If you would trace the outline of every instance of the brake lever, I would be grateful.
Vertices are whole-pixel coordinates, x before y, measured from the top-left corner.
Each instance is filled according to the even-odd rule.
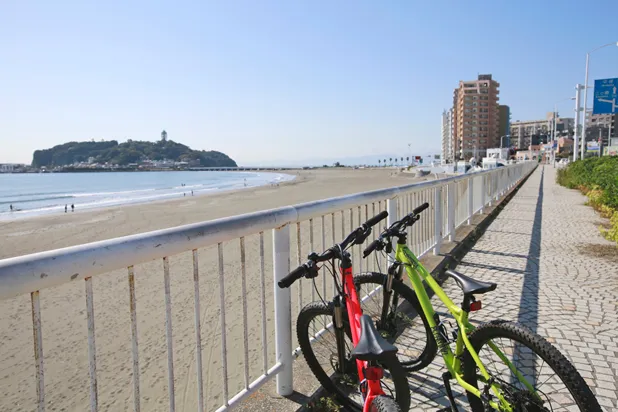
[[[391,254],[393,250],[392,243],[393,242],[390,241],[386,242],[384,249],[386,253]]]
[[[306,280],[307,279],[312,279],[317,277],[319,273],[320,268],[315,262],[311,261],[309,265],[309,269],[305,275]]]

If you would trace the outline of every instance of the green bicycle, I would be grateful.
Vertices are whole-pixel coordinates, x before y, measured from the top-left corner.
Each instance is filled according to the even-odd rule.
[[[521,324],[497,319],[475,328],[469,321],[469,313],[481,309],[481,303],[475,296],[495,290],[498,284],[479,281],[451,270],[445,272],[464,291],[461,307],[454,303],[406,245],[407,237],[406,229],[420,219],[420,213],[430,205],[426,203],[386,229],[362,252],[365,258],[375,251],[393,252],[393,240],[396,239],[395,260],[389,268],[388,274],[368,273],[354,277],[358,288],[364,283],[381,283],[382,298],[372,299],[377,302],[378,309],[373,317],[377,328],[389,341],[394,342],[411,330],[416,329],[415,338],[406,338],[413,346],[406,350],[406,343],[398,341],[400,362],[409,371],[417,370],[431,363],[439,350],[448,369],[442,376],[447,396],[451,406],[445,410],[458,411],[450,384],[453,379],[466,391],[471,409],[475,412],[490,410],[509,411],[553,411],[562,410],[601,411],[599,404],[585,381],[570,362],[549,342]],[[434,309],[425,285],[441,300],[454,319],[457,327],[449,336],[445,322]],[[402,282],[403,268],[408,274],[413,290]],[[510,346],[504,344],[512,341]]]

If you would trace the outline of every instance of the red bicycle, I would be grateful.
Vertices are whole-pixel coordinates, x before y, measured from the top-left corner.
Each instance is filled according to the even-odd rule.
[[[373,226],[388,216],[388,212],[383,212],[369,220],[349,234],[343,242],[335,245],[321,254],[311,253],[308,261],[291,272],[277,284],[284,289],[303,277],[314,280],[314,288],[320,297],[320,301],[309,304],[300,311],[297,322],[297,333],[300,346],[308,365],[324,389],[335,396],[342,405],[349,410],[368,412],[384,412],[407,411],[410,404],[410,393],[406,373],[396,357],[397,348],[383,339],[375,327],[371,318],[363,314],[354,282],[351,257],[347,249],[354,245],[362,244],[371,233]],[[332,302],[324,302],[315,284],[315,279],[319,273],[318,263],[331,262],[331,273],[335,281],[336,293]],[[340,280],[336,275],[335,265],[338,260],[339,264]],[[330,354],[322,357],[320,349],[330,350]]]

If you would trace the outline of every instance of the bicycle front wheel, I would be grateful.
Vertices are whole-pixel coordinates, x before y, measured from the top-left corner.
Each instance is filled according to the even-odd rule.
[[[363,411],[363,401],[359,388],[358,375],[355,362],[350,355],[353,348],[347,317],[344,321],[346,331],[343,335],[345,348],[345,360],[340,365],[337,348],[337,340],[333,321],[334,307],[332,303],[314,302],[301,309],[297,322],[297,332],[299,344],[309,368],[326,391],[334,395],[341,404],[346,408],[353,411]],[[403,411],[408,410],[410,403],[410,393],[406,374],[397,359],[395,357],[379,362],[384,369],[384,377],[382,381],[385,392],[393,395]]]
[[[402,410],[394,399],[388,396],[382,396],[375,397],[370,408],[370,412],[401,412]]]
[[[401,281],[394,280],[392,286],[392,293],[387,301],[384,297],[384,287],[387,281],[387,275],[375,272],[361,273],[353,278],[358,291],[363,313],[368,315],[374,320],[376,327],[383,337],[398,348],[397,356],[404,369],[408,372],[420,370],[430,364],[437,354],[437,346],[430,327],[414,291]]]
[[[480,326],[469,334],[469,340],[492,379],[499,387],[504,397],[511,405],[514,411],[569,411],[578,410],[588,412],[600,412],[601,408],[586,382],[568,360],[550,343],[521,324],[500,320],[496,320]],[[483,393],[489,389],[489,394],[493,394],[486,380],[479,374],[477,366],[467,350],[463,356],[464,379]],[[468,399],[473,412],[482,412],[486,410],[482,400],[468,391]],[[498,355],[498,351],[515,367],[517,374]]]

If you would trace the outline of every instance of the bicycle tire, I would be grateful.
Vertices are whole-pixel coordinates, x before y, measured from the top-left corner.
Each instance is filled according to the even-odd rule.
[[[436,356],[438,348],[430,326],[418,300],[415,291],[403,282],[394,280],[392,287],[393,291],[397,293],[401,299],[405,300],[414,310],[422,322],[424,333],[421,330],[413,331],[409,324],[407,328],[408,333],[414,333],[416,337],[409,339],[413,345],[418,345],[421,341],[421,335],[425,335],[424,346],[421,350],[417,350],[422,353],[416,358],[408,359],[412,357],[401,342],[397,342],[398,335],[393,340],[391,331],[387,331],[377,322],[376,327],[388,341],[399,348],[398,357],[401,364],[406,372],[411,372],[421,370],[430,364]],[[387,275],[376,272],[368,272],[354,276],[354,282],[360,292],[359,285],[368,284],[373,284],[381,286],[385,285],[387,281]],[[402,303],[400,300],[399,306],[400,308]],[[367,314],[367,310],[362,311]]]
[[[549,342],[523,325],[513,322],[502,320],[495,320],[478,327],[468,335],[471,345],[479,355],[483,345],[490,341],[500,338],[511,339],[525,346],[541,358],[553,371],[559,378],[568,390],[581,411],[590,412],[601,412],[602,410],[597,400],[585,381],[575,368],[563,354]],[[478,388],[477,383],[477,367],[467,349],[463,354],[464,379],[473,386]],[[473,412],[485,412],[482,400],[468,391],[467,396]]]
[[[333,318],[334,314],[334,307],[332,303],[314,302],[304,307],[299,313],[297,323],[297,331],[298,341],[304,357],[311,371],[325,390],[336,397],[337,401],[345,408],[355,411],[363,411],[363,406],[349,398],[342,390],[337,387],[320,364],[313,350],[313,347],[310,342],[309,330],[312,319],[322,315]],[[388,370],[393,381],[395,392],[395,398],[401,409],[407,411],[410,404],[410,390],[408,384],[406,372],[395,357],[392,357],[380,362],[384,368]],[[347,313],[345,316],[347,321]]]
[[[370,408],[370,412],[401,412],[402,410],[395,400],[392,397],[381,395],[374,399]]]

